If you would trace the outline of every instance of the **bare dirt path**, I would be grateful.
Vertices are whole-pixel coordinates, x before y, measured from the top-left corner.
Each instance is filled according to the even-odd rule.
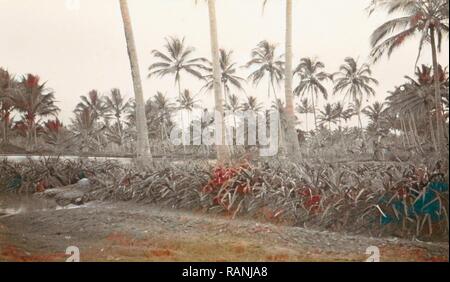
[[[66,261],[65,249],[70,246],[77,246],[80,250],[82,261],[363,261],[367,258],[366,249],[370,246],[376,246],[381,250],[381,261],[448,261],[448,243],[429,243],[406,241],[395,239],[378,239],[315,231],[299,228],[258,223],[253,221],[231,220],[216,216],[172,211],[131,203],[91,203],[84,207],[72,209],[31,210],[13,215],[0,216],[0,261]]]

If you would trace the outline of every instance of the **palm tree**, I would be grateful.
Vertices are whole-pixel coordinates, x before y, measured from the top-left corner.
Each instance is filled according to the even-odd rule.
[[[116,132],[115,136],[123,137],[124,130],[122,122],[122,115],[130,110],[131,107],[130,100],[125,100],[121,93],[119,89],[111,89],[111,97],[107,96],[105,98],[105,102],[106,110],[107,114],[114,116],[117,122],[113,125],[114,127],[114,132]],[[115,142],[120,145],[123,144],[123,140],[120,140],[120,142]]]
[[[223,106],[223,95],[221,85],[220,57],[218,37],[217,24],[216,9],[215,0],[208,0],[209,21],[210,31],[211,51],[213,67],[213,85],[215,96],[215,110],[220,116],[219,120],[215,120],[216,128],[216,135],[220,133],[221,138],[220,139],[221,144],[216,144],[218,163],[222,163],[228,161],[230,158],[230,153],[229,149],[225,144],[225,128],[223,120],[224,113]]]
[[[239,97],[233,94],[229,97],[229,101],[224,106],[225,111],[229,112],[233,117],[233,121],[234,129],[237,133],[237,129],[236,114],[242,109],[242,105],[240,104]]]
[[[383,117],[385,110],[385,103],[376,102],[366,107],[362,110],[363,115],[364,114],[369,118],[370,122],[369,127],[376,133],[378,133],[382,126]]]
[[[364,98],[364,95],[369,96],[375,96],[375,91],[372,87],[372,85],[378,85],[378,81],[372,77],[372,73],[369,64],[363,64],[359,67],[357,61],[353,58],[347,57],[344,64],[340,66],[340,71],[332,75],[335,81],[334,94],[345,92],[343,99],[345,102],[349,97],[355,102],[357,101],[362,102]]]
[[[285,68],[285,97],[286,101],[287,135],[287,139],[285,143],[287,155],[293,157],[297,156],[300,148],[298,140],[298,135],[295,126],[294,98],[293,89],[293,34],[293,4],[292,0],[286,0],[286,25],[285,54],[286,59]]]
[[[327,123],[329,126],[329,128],[328,128],[331,134],[331,124],[336,122],[336,108],[332,105],[329,103],[328,102],[325,106],[323,111],[321,110],[318,117],[319,121],[323,124],[323,123]]]
[[[398,13],[405,13],[405,15],[388,21],[376,29],[371,36],[371,44],[373,48],[371,55],[375,61],[387,52],[388,57],[408,39],[412,39],[415,35],[420,34],[419,52],[416,61],[416,65],[420,56],[423,46],[426,42],[430,41],[434,73],[434,82],[435,84],[434,91],[436,106],[437,137],[439,149],[442,147],[444,132],[442,113],[442,107],[439,83],[439,77],[437,53],[441,51],[442,38],[449,32],[449,0],[408,0],[398,1],[372,0],[371,6],[369,7],[371,12],[378,9],[387,9],[389,14]],[[396,33],[398,29],[402,30]]]
[[[296,110],[299,114],[305,114],[306,124],[306,130],[308,133],[308,114],[316,112],[315,111],[314,107],[311,103],[310,105],[308,98],[305,98],[301,100],[300,104],[297,105]]]
[[[363,127],[361,117],[362,109],[363,111],[363,106],[361,100],[357,99],[356,98],[349,106],[349,110],[351,111],[352,115],[356,115],[358,118],[358,123],[360,131],[361,133],[363,129]]]
[[[417,116],[421,117],[428,122],[429,133],[434,145],[436,151],[438,150],[434,128],[433,117],[436,113],[436,104],[434,93],[434,75],[432,72],[432,67],[422,65],[422,68],[417,67],[414,78],[406,76],[408,82],[399,87],[387,97],[389,111],[393,112],[401,116],[405,115],[407,113],[413,113]],[[444,71],[440,65],[439,67],[440,75],[439,73],[441,93],[448,93],[448,76],[445,70]],[[443,95],[439,103],[444,104],[449,102]]]
[[[320,93],[326,101],[328,98],[328,93],[326,88],[323,84],[326,80],[331,80],[331,75],[323,71],[325,67],[324,63],[321,62],[312,58],[302,58],[299,64],[295,70],[293,75],[298,75],[300,78],[300,82],[298,86],[294,89],[294,93],[298,96],[302,96],[306,94],[310,94],[311,95],[315,126],[315,129],[317,129],[317,125],[316,110],[315,102],[318,98],[318,94]]]
[[[246,65],[247,69],[254,66],[258,68],[250,74],[248,78],[252,81],[255,86],[259,85],[262,79],[267,75],[268,81],[268,98],[271,94],[271,90],[273,90],[276,99],[278,99],[275,88],[275,83],[279,84],[284,77],[284,62],[281,60],[282,56],[275,56],[276,49],[276,45],[272,44],[267,41],[261,41],[257,46],[252,52],[252,58]]]
[[[146,121],[144,100],[137,53],[135,43],[133,31],[129,12],[127,0],[119,0],[123,22],[126,41],[130,63],[133,83],[135,95],[136,111],[137,144],[137,158],[141,165],[148,161],[151,161],[152,157],[148,137],[148,130]]]
[[[46,121],[43,126],[44,133],[43,138],[45,142],[53,147],[53,149],[59,153],[64,153],[64,150],[73,144],[73,136],[71,132],[64,126],[58,118]]]
[[[245,111],[252,111],[256,113],[260,112],[261,111],[263,107],[261,103],[259,103],[256,97],[252,96],[248,96],[246,101],[241,105],[242,110]]]
[[[191,95],[190,91],[186,89],[182,93],[181,97],[177,99],[179,109],[187,111],[189,113],[193,111],[194,109],[198,108],[198,104],[197,106],[198,101]]]
[[[9,73],[9,72],[1,68],[0,69],[0,118],[3,123],[3,138],[2,143],[8,143],[8,130],[10,126],[11,120],[11,114],[14,109],[13,97],[16,93],[17,87],[16,83],[13,78]]]
[[[232,86],[238,90],[242,91],[244,90],[243,85],[245,79],[237,75],[236,74],[236,63],[232,62],[232,57],[233,51],[227,51],[223,49],[220,49],[220,57],[221,77],[221,81],[223,85],[224,96],[225,98],[225,103],[227,103],[227,99],[229,95],[230,91],[230,86]],[[207,61],[207,65],[206,69],[208,74],[204,76],[206,83],[203,89],[212,90],[213,88],[213,73],[212,62]]]
[[[86,153],[89,151],[97,151],[100,145],[99,140],[99,136],[104,128],[96,120],[96,114],[89,108],[85,108],[75,113],[75,118],[71,120],[71,124],[70,129],[74,135],[75,140],[77,140],[77,144],[79,144],[81,153]]]
[[[28,74],[22,78],[19,86],[21,90],[12,99],[16,109],[23,114],[23,118],[26,124],[28,130],[27,134],[28,136],[28,145],[37,145],[37,126],[39,121],[37,118],[56,115],[59,111],[59,109],[55,104],[54,92],[50,89],[46,88],[46,83],[40,83],[40,77],[30,74]]]
[[[156,96],[154,97],[153,102],[155,109],[158,114],[158,119],[160,127],[161,139],[162,142],[166,138],[167,138],[169,131],[168,133],[169,128],[172,124],[172,115],[175,109],[175,105],[166,97],[166,95],[161,92],[158,91]]]
[[[82,96],[80,97],[81,101],[82,102],[78,103],[75,109],[76,112],[80,112],[86,108],[90,109],[94,117],[97,122],[100,118],[104,118],[107,111],[107,106],[97,90],[91,90],[88,94],[87,96]]]
[[[195,48],[187,46],[186,47],[185,38],[181,39],[174,37],[165,38],[166,42],[164,48],[166,49],[166,53],[156,50],[152,50],[152,55],[156,58],[160,59],[160,61],[153,63],[149,68],[148,78],[155,76],[162,77],[173,74],[175,83],[178,87],[179,95],[182,95],[181,80],[181,75],[184,73],[189,74],[199,79],[203,79],[203,76],[200,71],[206,68],[203,64],[207,59],[201,58],[191,58],[193,53],[195,52]]]

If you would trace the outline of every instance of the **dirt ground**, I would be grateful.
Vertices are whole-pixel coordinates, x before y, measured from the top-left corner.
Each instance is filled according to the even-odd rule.
[[[0,261],[65,261],[69,256],[64,253],[69,246],[79,247],[81,261],[193,261],[197,262],[210,261],[258,261],[365,261],[368,257],[365,252],[369,246],[377,246],[380,250],[381,261],[448,261],[448,243],[428,243],[395,239],[380,239],[316,231],[300,228],[259,223],[254,221],[232,220],[217,216],[173,211],[132,203],[91,203],[77,208],[71,207],[63,209],[43,208],[44,204],[34,203],[33,208],[23,208],[16,214],[0,212]]]

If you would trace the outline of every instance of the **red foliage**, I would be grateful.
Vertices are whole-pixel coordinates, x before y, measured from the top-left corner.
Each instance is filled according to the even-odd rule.
[[[26,79],[25,84],[27,88],[33,88],[38,87],[39,83],[40,77],[36,75],[28,74]]]
[[[59,133],[62,128],[63,128],[63,124],[60,122],[58,118],[54,119],[56,120],[49,120],[45,123],[45,127],[47,131],[55,133]]]
[[[298,193],[302,200],[304,207],[310,211],[312,213],[316,213],[320,212],[320,206],[322,199],[321,195],[318,193],[314,193],[312,188],[308,186],[303,186],[298,189]]]

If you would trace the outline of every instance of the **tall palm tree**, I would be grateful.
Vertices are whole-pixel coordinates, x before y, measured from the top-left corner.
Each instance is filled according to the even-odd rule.
[[[209,21],[210,31],[211,51],[213,67],[213,81],[215,97],[215,111],[222,117],[224,116],[223,101],[223,95],[221,85],[220,57],[218,34],[217,27],[216,4],[215,0],[208,0]],[[216,144],[217,155],[218,163],[222,163],[227,162],[230,158],[230,152],[228,146],[225,145],[225,128],[223,118],[220,118],[217,120],[215,120],[216,128],[216,135],[220,134],[220,144]]]
[[[20,82],[20,89],[18,95],[13,96],[12,100],[17,110],[23,114],[23,118],[26,124],[28,131],[27,133],[28,137],[28,144],[31,148],[32,145],[37,146],[37,126],[39,122],[38,117],[54,116],[59,112],[59,108],[55,104],[54,92],[46,87],[46,83],[40,83],[40,77],[28,73],[28,75],[24,76]]]
[[[268,97],[272,96],[271,95],[271,91],[273,91],[275,98],[278,99],[275,88],[275,83],[279,84],[284,77],[284,62],[281,60],[282,56],[275,56],[276,49],[276,45],[272,44],[267,41],[261,41],[256,48],[252,50],[252,58],[246,65],[247,68],[254,67],[258,68],[250,74],[248,78],[252,81],[255,86],[259,85],[259,84],[264,77],[267,76],[268,86]]]
[[[299,114],[305,114],[306,126],[306,130],[308,133],[308,115],[315,112],[314,106],[311,104],[309,102],[308,98],[305,98],[301,100],[300,104],[297,105],[296,110]]]
[[[344,93],[343,101],[346,101],[349,97],[355,102],[357,101],[362,102],[365,97],[363,96],[375,96],[375,91],[372,87],[372,85],[378,85],[378,81],[372,77],[372,73],[369,64],[363,64],[359,67],[357,62],[354,58],[348,57],[345,59],[345,63],[340,66],[340,71],[332,75],[335,81],[334,90],[334,94],[340,93]]]
[[[225,102],[226,104],[230,91],[230,86],[232,86],[238,90],[244,91],[243,84],[246,80],[236,74],[236,63],[232,59],[233,50],[227,51],[220,48],[220,58],[221,76],[221,80],[223,87]],[[204,76],[206,83],[203,89],[212,90],[214,85],[213,84],[213,67],[212,63],[208,59],[206,70],[208,74]]]
[[[445,34],[448,34],[449,28],[449,0],[406,0],[400,1],[372,0],[371,6],[369,7],[371,12],[381,9],[386,9],[389,14],[400,13],[404,13],[405,15],[390,20],[383,24],[374,31],[371,37],[371,44],[373,48],[371,55],[375,61],[387,52],[389,56],[404,43],[407,39],[411,39],[420,33],[420,39],[418,55],[416,61],[416,65],[420,56],[423,46],[426,42],[430,42],[434,73],[435,83],[434,91],[436,106],[437,137],[439,149],[442,147],[443,139],[445,130],[443,125],[441,97],[439,83],[439,78],[437,53],[441,51],[442,40]]]
[[[293,87],[293,27],[293,4],[292,0],[286,0],[286,21],[285,32],[286,36],[285,43],[285,61],[286,59],[285,68],[285,97],[286,103],[287,133],[287,139],[285,143],[287,155],[295,157],[298,154],[300,147],[298,140],[298,135],[295,126],[294,98]]]
[[[195,52],[195,48],[186,45],[185,38],[181,39],[174,37],[165,38],[166,42],[164,46],[166,53],[156,50],[152,50],[152,55],[156,58],[160,60],[152,64],[149,68],[149,72],[148,77],[150,78],[154,76],[163,77],[169,75],[173,75],[175,84],[178,86],[179,95],[182,95],[181,77],[183,73],[189,74],[199,79],[203,79],[203,76],[200,71],[206,68],[203,63],[207,60],[203,58],[192,58],[193,53]]]
[[[137,53],[131,21],[128,6],[127,0],[119,0],[123,22],[126,41],[131,69],[131,73],[132,77],[135,95],[136,111],[137,144],[137,158],[141,165],[148,161],[152,161],[152,155],[150,150],[150,146],[148,138],[148,131],[145,113],[145,104],[143,94],[143,92]]]
[[[312,105],[314,117],[315,127],[317,129],[316,107],[315,105],[318,98],[319,92],[326,101],[328,98],[328,93],[326,88],[323,83],[328,80],[331,80],[331,75],[323,71],[325,67],[324,63],[315,59],[311,58],[302,58],[299,64],[295,70],[293,74],[300,76],[300,82],[298,86],[294,89],[294,93],[298,96],[302,96],[306,94],[310,94],[311,96]]]

